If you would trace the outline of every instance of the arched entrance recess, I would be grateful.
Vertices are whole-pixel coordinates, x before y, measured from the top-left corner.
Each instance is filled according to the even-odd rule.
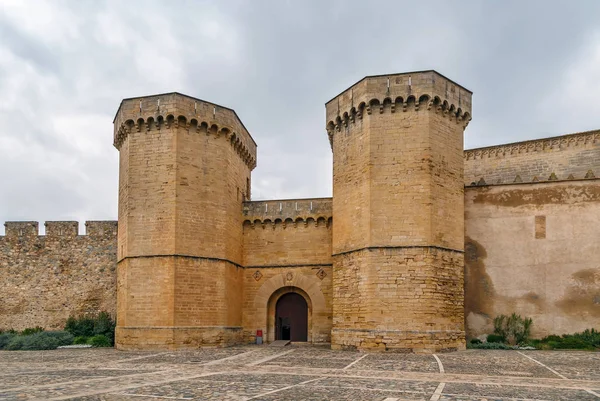
[[[296,306],[301,303],[297,297],[300,296],[306,305],[306,339],[302,340],[291,340],[294,341],[312,341],[313,319],[313,304],[311,299],[305,291],[299,288],[290,286],[286,286],[278,289],[272,294],[267,303],[267,317],[267,341],[271,342],[280,339],[282,327],[279,325],[284,322],[278,322],[278,317],[284,317],[282,316],[278,316],[277,306],[280,305],[279,301],[286,302],[286,298],[292,301]],[[296,310],[295,312],[297,315],[300,311]]]
[[[275,322],[276,304],[279,298],[285,294],[290,293],[296,293],[302,296],[306,301],[308,308],[308,327],[307,342],[320,341],[327,341],[327,333],[321,333],[322,329],[312,327],[314,318],[319,317],[322,321],[331,315],[331,311],[327,308],[324,296],[320,288],[321,281],[314,275],[308,275],[294,274],[291,279],[289,274],[282,272],[265,281],[258,291],[254,299],[254,306],[256,313],[256,319],[252,325],[252,330],[261,329],[266,333],[265,341],[270,342],[275,341]]]
[[[279,297],[276,304],[275,319],[275,340],[289,340],[297,342],[307,342],[308,332],[308,305],[304,297],[297,293],[293,292],[289,292]]]

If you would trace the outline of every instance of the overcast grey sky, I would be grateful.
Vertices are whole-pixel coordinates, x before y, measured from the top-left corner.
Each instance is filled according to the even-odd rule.
[[[325,130],[324,103],[365,75],[434,69],[473,91],[473,119],[465,134],[466,147],[470,148],[600,128],[600,1],[524,1],[329,1],[325,0],[267,1],[50,1],[0,0],[0,220],[66,220],[117,219],[118,152],[112,146],[112,119],[122,98],[176,91],[234,108],[258,144],[258,165],[253,174],[253,199],[331,196],[331,153]]]

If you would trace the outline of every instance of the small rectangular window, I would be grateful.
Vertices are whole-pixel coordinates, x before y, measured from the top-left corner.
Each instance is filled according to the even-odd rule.
[[[538,239],[545,239],[546,237],[546,216],[535,216],[535,238]]]

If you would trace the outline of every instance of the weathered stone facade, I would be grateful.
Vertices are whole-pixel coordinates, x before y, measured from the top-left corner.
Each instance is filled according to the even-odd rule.
[[[534,335],[571,332],[600,325],[600,184],[600,131],[463,151],[463,132],[471,117],[471,92],[434,71],[366,77],[326,104],[326,127],[333,153],[333,198],[250,201],[251,172],[256,165],[256,144],[233,110],[177,93],[123,100],[115,118],[114,146],[120,151],[118,236],[116,222],[87,222],[87,235],[78,235],[77,222],[47,222],[45,236],[39,236],[36,222],[6,222],[6,235],[0,238],[0,328],[61,327],[69,315],[107,310],[117,316],[117,347],[123,349],[184,348],[254,342],[259,330],[267,343],[279,337],[281,324],[277,317],[278,301],[291,292],[303,296],[308,311],[306,340],[315,343],[331,343],[334,348],[431,352],[464,349],[466,337],[489,332],[494,315],[517,312],[534,318]]]
[[[54,329],[62,328],[68,316],[105,311],[115,314],[116,308],[116,253],[117,221],[89,221],[85,223],[87,235],[78,235],[78,222],[45,222],[46,235],[39,236],[38,222],[5,222],[5,236],[0,236],[0,329],[12,328],[17,329],[38,326]]]

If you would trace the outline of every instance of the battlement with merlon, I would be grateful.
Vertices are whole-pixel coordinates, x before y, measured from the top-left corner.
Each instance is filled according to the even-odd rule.
[[[262,201],[248,201],[243,203],[243,215],[245,223],[250,224],[275,224],[279,223],[284,224],[301,223],[306,224],[310,223],[330,225],[332,216],[332,198],[309,198],[307,199],[264,200]]]
[[[39,228],[39,223],[36,221],[9,221],[4,223],[5,229],[5,235],[0,238],[15,239],[22,239],[42,237],[45,238],[69,238],[82,237],[79,233],[79,222],[75,221],[47,221],[44,223],[45,229],[45,235],[40,235]],[[86,233],[82,236],[97,237],[102,236],[117,237],[117,221],[85,221]]]
[[[465,175],[465,185],[469,186],[478,185],[497,185],[502,184],[589,179],[600,177],[600,130],[595,130],[565,135],[466,150],[464,151]]]
[[[361,118],[364,110],[370,115],[375,108],[377,112],[382,113],[386,107],[392,112],[423,108],[428,109],[441,110],[446,114],[453,115],[462,121],[468,122],[471,118],[471,104],[472,92],[433,70],[408,73],[383,75],[365,77],[337,96],[326,103],[326,120],[329,126],[334,125],[347,119],[353,120],[353,114]]]
[[[165,94],[126,99],[122,101],[114,119],[114,137],[113,144],[118,149],[130,133],[175,128],[184,129],[194,133],[221,136],[227,140],[248,166],[252,170],[256,165],[256,143],[234,110],[182,94],[174,92]]]

